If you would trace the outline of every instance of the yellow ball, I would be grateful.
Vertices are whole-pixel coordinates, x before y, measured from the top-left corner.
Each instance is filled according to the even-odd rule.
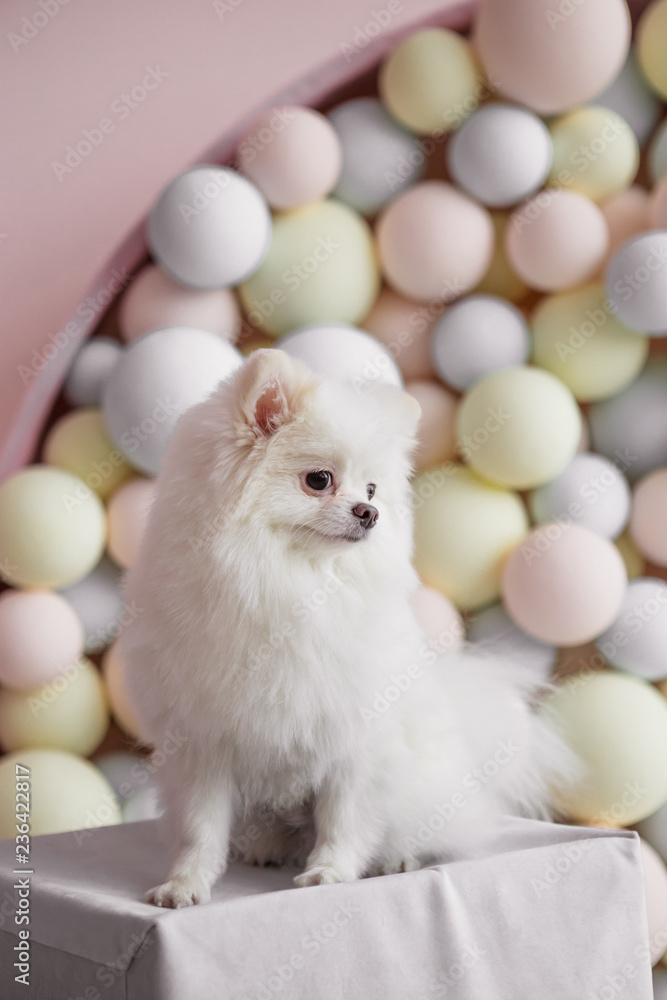
[[[133,470],[109,438],[101,412],[96,409],[79,409],[71,412],[60,418],[50,431],[44,444],[43,454],[45,463],[68,471],[80,478],[104,500],[133,474]]]
[[[457,416],[459,452],[478,474],[493,483],[517,489],[531,489],[555,478],[576,453],[581,433],[581,415],[575,400],[567,387],[551,374],[538,368],[516,367],[495,372],[477,382],[463,398]]]
[[[260,267],[240,288],[242,302],[252,324],[275,334],[286,333],[302,326],[326,322],[355,324],[369,312],[379,292],[380,278],[373,239],[369,227],[357,212],[338,201],[327,199],[278,216],[274,219],[272,240],[268,253]]]
[[[107,650],[103,659],[103,673],[107,692],[113,715],[119,726],[127,733],[135,739],[139,738],[139,727],[134,710],[127,693],[125,683],[125,661],[116,642]]]
[[[416,133],[444,133],[458,127],[478,106],[482,93],[480,73],[470,45],[459,33],[440,28],[428,28],[409,36],[396,47],[383,64],[379,78],[380,95],[391,114],[402,124]]]
[[[567,742],[582,759],[584,770],[582,778],[558,791],[564,810],[577,820],[611,822],[626,827],[652,814],[667,801],[667,703],[651,684],[637,677],[610,670],[603,670],[570,676],[544,702],[542,710],[551,724],[561,731]]]
[[[667,0],[659,0],[648,5],[644,11],[638,23],[636,38],[636,50],[642,72],[650,85],[663,99],[667,101]]]
[[[554,150],[554,157],[548,183],[554,187],[563,187],[580,192],[595,201],[603,201],[626,189],[634,180],[639,164],[640,153],[637,138],[628,123],[616,112],[600,106],[587,106],[570,112],[555,120],[550,127]]]
[[[106,536],[106,515],[100,499],[83,481],[67,472],[45,465],[34,465],[19,471],[0,485],[0,574],[5,581],[17,587],[37,587],[56,589],[67,586],[86,576],[97,564],[103,552]]]
[[[644,558],[637,549],[628,532],[626,531],[617,538],[614,542],[623,559],[626,569],[628,580],[632,580],[644,575],[645,565]]]
[[[488,271],[480,283],[474,290],[474,294],[486,294],[500,296],[514,303],[520,302],[528,293],[528,287],[512,268],[509,262],[505,248],[505,231],[510,217],[508,213],[492,212],[491,216],[494,228],[495,239],[493,255]]]
[[[417,477],[414,484],[415,522],[415,565],[423,583],[441,591],[462,609],[471,610],[482,606],[498,598],[501,587],[501,575],[506,557],[524,538],[528,531],[528,518],[523,504],[516,494],[482,482],[463,466],[448,463]]]
[[[45,685],[26,691],[0,690],[0,742],[5,750],[13,751],[28,747],[44,747],[65,750],[87,756],[97,748],[106,733],[109,723],[109,717],[104,686],[99,670],[85,657],[68,666],[64,672]]]
[[[550,295],[541,301],[532,314],[531,323],[533,334],[533,358],[536,363],[554,374],[566,384],[579,401],[588,402],[604,399],[619,392],[636,378],[645,364],[649,348],[648,338],[630,330],[621,323],[602,285],[595,283],[573,290]]]
[[[30,794],[29,833],[33,836],[67,832],[123,822],[120,807],[112,787],[100,770],[88,761],[71,753],[52,749],[32,748],[5,755],[0,761],[0,839],[17,837],[16,810],[17,781],[28,781]]]

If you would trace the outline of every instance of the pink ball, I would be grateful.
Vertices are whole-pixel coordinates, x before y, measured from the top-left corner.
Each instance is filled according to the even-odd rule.
[[[385,287],[381,292],[373,308],[361,326],[386,345],[396,360],[405,380],[430,378],[435,377],[430,351],[430,340],[433,324],[442,310],[433,310],[421,303],[408,299]]]
[[[665,175],[655,187],[650,197],[648,212],[649,220],[644,229],[656,228],[654,229],[667,229],[667,175]]]
[[[553,523],[534,529],[508,559],[503,576],[503,597],[507,611],[518,626],[538,640],[565,647],[586,643],[596,637],[612,624],[620,609],[627,582],[626,572],[622,557],[614,544],[588,529],[565,522],[563,526]]]
[[[491,217],[487,210],[450,184],[439,181],[426,181],[412,187],[394,199],[381,215],[377,224],[378,247],[382,267],[388,282],[402,295],[422,301],[435,300],[441,302],[451,301],[475,287],[489,269],[494,249],[494,230]]]
[[[419,403],[422,410],[417,432],[418,445],[415,455],[415,466],[418,471],[431,468],[455,457],[456,449],[456,412],[458,401],[453,394],[435,381],[423,380],[415,380],[406,384],[406,389]]]
[[[263,113],[253,124],[239,144],[237,155],[240,170],[259,188],[273,208],[281,210],[295,208],[321,199],[331,191],[337,182],[341,170],[342,156],[338,136],[328,119],[311,108],[295,106],[273,107]]]
[[[153,480],[137,478],[125,484],[113,494],[108,506],[109,535],[108,542],[108,551],[112,558],[124,569],[129,569],[135,560],[145,528],[154,496],[155,485]]]
[[[649,221],[650,196],[646,190],[638,186],[634,185],[608,199],[600,207],[607,223],[609,234],[609,246],[602,265],[603,269],[606,264],[620,247],[631,238],[651,228]]]
[[[578,285],[594,275],[601,265],[609,246],[609,234],[606,221],[600,208],[584,195],[574,191],[550,189],[540,193],[521,205],[513,212],[506,229],[505,244],[507,255],[514,270],[529,286],[542,291],[554,291]]]
[[[411,595],[411,605],[416,618],[426,637],[428,644],[439,652],[455,651],[462,646],[464,634],[464,628],[461,616],[451,601],[439,591],[429,587],[421,586]]]
[[[632,510],[629,527],[631,537],[635,545],[642,555],[659,566],[667,566],[667,468],[653,471],[641,479],[634,489]]]
[[[82,656],[84,641],[83,628],[76,614],[67,601],[58,594],[46,591],[30,591],[20,592],[9,590],[0,595],[0,681],[8,687],[21,690],[34,688],[49,682]]]
[[[651,964],[655,965],[665,952],[665,932],[667,928],[667,869],[663,861],[652,847],[645,840],[640,840],[645,881],[649,942],[651,953]]]
[[[204,291],[183,287],[171,278],[157,266],[147,265],[134,279],[121,299],[119,314],[119,325],[123,338],[127,341],[132,341],[150,331],[172,326],[194,327],[212,332],[231,341],[235,340],[240,330],[241,322],[241,312],[234,294],[229,288]]]

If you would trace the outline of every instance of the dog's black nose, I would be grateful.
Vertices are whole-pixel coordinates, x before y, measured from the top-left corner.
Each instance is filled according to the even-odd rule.
[[[377,508],[367,503],[359,503],[353,508],[352,513],[360,519],[362,526],[366,529],[372,528],[377,522],[379,515]]]

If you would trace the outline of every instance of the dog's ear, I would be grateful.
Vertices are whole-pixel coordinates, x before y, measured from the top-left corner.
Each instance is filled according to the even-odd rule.
[[[288,356],[285,352],[272,348],[253,352],[239,373],[238,394],[240,413],[243,424],[257,436],[268,437],[295,417],[301,405],[305,389],[309,381],[306,370],[301,364]]]

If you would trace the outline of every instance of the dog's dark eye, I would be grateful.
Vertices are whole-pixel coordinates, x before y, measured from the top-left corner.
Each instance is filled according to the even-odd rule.
[[[306,483],[313,491],[322,491],[328,488],[332,482],[332,476],[330,472],[322,470],[309,473],[306,477]]]
[[[371,483],[367,485],[367,494],[369,501],[374,497],[376,490],[376,485]]]

